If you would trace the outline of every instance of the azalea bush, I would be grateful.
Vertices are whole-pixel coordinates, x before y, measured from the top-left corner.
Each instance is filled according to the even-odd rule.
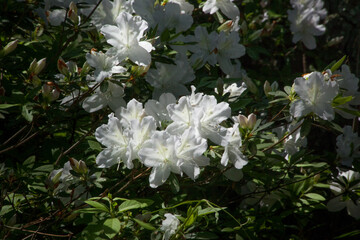
[[[324,239],[359,237],[360,201],[360,138],[358,134],[360,113],[359,68],[360,6],[353,1],[292,0],[288,1],[272,0],[188,0],[86,0],[60,1],[6,0],[1,3],[0,36],[0,185],[0,238],[7,239],[234,239]]]

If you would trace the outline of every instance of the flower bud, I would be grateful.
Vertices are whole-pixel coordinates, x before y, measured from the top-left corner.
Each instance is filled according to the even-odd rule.
[[[34,70],[34,74],[38,75],[44,68],[46,64],[46,58],[44,58],[40,60],[36,63],[36,66]]]
[[[87,61],[85,61],[81,69],[81,75],[84,76],[88,74],[88,73],[91,69],[91,68]]]
[[[247,87],[251,93],[256,94],[257,94],[258,90],[257,86],[254,83],[247,75],[243,74],[243,76],[242,74],[243,80],[247,86]]]
[[[68,17],[75,25],[78,25],[79,21],[79,17],[78,17],[76,4],[73,2],[71,2],[69,6]]]
[[[226,21],[217,28],[218,32],[219,31],[229,32],[231,29],[234,23],[234,21],[232,20],[228,20]]]
[[[268,93],[272,91],[270,83],[266,80],[264,84],[264,92],[267,97],[270,95]]]
[[[252,113],[247,117],[241,114],[238,117],[240,127],[244,129],[249,129],[249,130],[253,129],[256,123],[256,115]]]
[[[238,116],[240,127],[244,129],[247,128],[247,117],[241,114]]]
[[[253,129],[256,123],[256,121],[257,119],[255,114],[251,113],[248,117],[247,121],[247,125],[248,129]]]
[[[55,177],[54,175],[52,179],[51,177],[51,180],[54,185],[58,183],[63,171],[64,170],[62,170],[58,171],[55,175]]]
[[[222,78],[218,78],[217,81],[217,91],[220,96],[222,96],[224,91],[224,82]]]
[[[146,74],[150,67],[150,63],[149,65],[143,66],[133,66],[131,67],[131,71],[132,75],[136,76],[134,77],[143,76],[145,74]]]
[[[70,164],[72,168],[75,172],[79,172],[79,163],[76,159],[72,158],[69,158]]]
[[[37,66],[37,63],[36,58],[34,58],[30,65],[28,69],[28,71],[30,74],[34,72]]]
[[[80,160],[79,163],[79,173],[85,174],[85,172],[86,174],[88,170],[86,165],[84,161]]]
[[[15,41],[12,41],[5,46],[3,50],[3,52],[4,56],[10,53],[15,50],[17,46],[18,40],[13,40]]]
[[[69,70],[67,65],[61,57],[60,57],[57,62],[57,67],[60,73],[66,76],[70,75],[69,74]]]

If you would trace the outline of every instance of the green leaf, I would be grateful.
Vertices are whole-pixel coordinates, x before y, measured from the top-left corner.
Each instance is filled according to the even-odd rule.
[[[105,93],[108,89],[109,85],[108,81],[103,81],[100,85],[100,89],[102,93]]]
[[[180,186],[179,182],[177,178],[174,174],[171,174],[169,178],[169,182],[171,189],[171,191],[175,194],[179,192],[180,190]]]
[[[22,115],[27,121],[31,122],[33,119],[33,115],[31,109],[32,111],[32,106],[30,104],[26,104],[22,106]]]
[[[5,109],[16,106],[19,106],[21,104],[0,104],[0,109]]]
[[[119,207],[118,209],[119,213],[134,209],[143,208],[144,208],[151,205],[155,201],[148,199],[140,199],[136,200],[127,200],[122,203]]]
[[[222,208],[218,208],[208,207],[207,208],[199,210],[198,212],[198,216],[208,215],[209,214],[215,213],[222,210]]]
[[[110,218],[106,220],[105,219],[104,225],[103,223],[105,235],[111,239],[117,235],[120,231],[121,227],[121,224],[118,218]]]
[[[336,70],[340,68],[340,67],[343,63],[345,60],[347,56],[345,54],[343,57],[332,66],[330,70],[332,71],[330,72],[335,72]]]
[[[187,239],[192,239],[201,240],[216,239],[220,239],[218,238],[220,237],[215,234],[211,232],[196,232],[198,233],[194,233],[186,234],[185,237]]]
[[[22,165],[22,167],[26,168],[27,169],[32,169],[34,165],[35,161],[35,156],[31,156],[25,160]]]
[[[102,149],[101,145],[97,142],[96,141],[88,140],[89,147],[94,150],[101,151]]]
[[[252,33],[249,37],[249,41],[251,42],[257,39],[261,36],[263,29],[260,29]]]
[[[301,127],[300,131],[300,135],[303,137],[307,136],[310,132],[311,128],[311,120],[309,119],[305,119]]]
[[[356,111],[345,108],[339,107],[335,107],[335,108],[345,112],[351,114],[355,116],[360,117],[360,111]]]
[[[343,96],[338,96],[334,98],[332,104],[333,108],[334,107],[345,104],[345,103],[350,102],[353,98],[353,96],[349,96],[341,97]]]
[[[310,163],[296,164],[296,167],[309,167],[320,168],[327,165],[327,163],[325,162],[316,162],[314,163]]]
[[[104,204],[99,202],[88,200],[87,201],[83,201],[87,204],[104,212],[106,212],[110,213],[109,208]]]
[[[303,195],[305,195],[305,196],[311,199],[319,201],[323,201],[327,200],[321,195],[316,193],[308,193]]]
[[[146,223],[138,219],[134,218],[132,219],[142,227],[148,230],[152,231],[156,230],[156,228],[150,224],[148,223]]]

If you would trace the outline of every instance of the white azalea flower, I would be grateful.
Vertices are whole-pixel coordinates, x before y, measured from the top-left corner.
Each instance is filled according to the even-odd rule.
[[[336,212],[346,208],[349,215],[357,219],[360,219],[360,199],[357,193],[359,191],[360,185],[359,181],[360,179],[360,173],[352,171],[353,170],[349,170],[345,172],[340,172],[337,178],[330,185],[330,190],[334,193],[336,197],[330,200],[327,205],[328,210],[332,212]]]
[[[131,136],[129,141],[128,158],[127,164],[128,164],[127,168],[133,168],[133,165],[132,160],[136,159],[140,159],[138,153],[145,141],[149,139],[155,131],[156,130],[156,126],[155,119],[151,116],[145,116],[141,121],[137,120],[132,120],[130,124],[130,129],[129,129]]]
[[[148,27],[148,24],[138,16],[133,16],[126,12],[121,12],[116,19],[117,26],[111,25],[106,25],[102,27],[100,31],[105,37],[108,43],[114,47],[108,50],[110,54],[118,57],[119,61],[121,61],[128,58],[135,63],[142,66],[149,65],[151,61],[150,51],[153,50],[152,44],[146,41],[140,41],[144,34]]]
[[[176,155],[178,159],[178,164],[183,172],[185,172],[193,181],[199,176],[200,172],[200,167],[209,165],[209,159],[203,155],[207,148],[207,140],[197,135],[195,130],[191,128],[187,128],[181,136],[176,139],[175,143],[175,147]]]
[[[171,235],[175,234],[177,229],[180,224],[180,221],[173,215],[169,213],[165,213],[164,215],[166,218],[166,219],[162,221],[162,225],[160,229],[165,232],[164,233],[163,240],[169,240],[171,236]]]
[[[342,164],[347,166],[350,167],[352,166],[353,159],[356,158],[360,157],[360,139],[357,133],[354,133],[351,126],[345,126],[343,129],[343,134],[339,135],[336,139],[336,144],[337,148],[336,149],[339,157],[340,157]]]
[[[190,28],[193,22],[193,19],[191,15],[181,13],[181,9],[179,4],[172,2],[168,2],[163,8],[162,6],[162,11],[155,12],[157,13],[154,17],[155,20],[158,24],[158,31],[159,33],[163,32],[166,28],[170,30],[174,28],[176,31],[176,33],[180,32],[185,31]]]
[[[176,99],[174,95],[170,93],[165,93],[161,94],[158,101],[152,99],[148,100],[145,104],[145,113],[148,115],[153,116],[157,123],[157,126],[160,127],[162,122],[171,122],[171,119],[169,115],[167,110],[167,106],[170,104],[174,104],[176,103]]]
[[[247,88],[246,84],[243,81],[241,84],[235,83],[229,84],[231,85],[224,84],[223,95],[227,94],[225,93],[230,93],[228,101],[231,102],[232,102],[236,101],[239,96],[241,96],[241,95]],[[217,87],[216,89],[215,87],[215,92],[218,93]]]
[[[322,0],[292,0],[291,3],[293,7],[293,10],[288,10],[288,19],[291,23],[290,29],[293,34],[293,43],[296,43],[301,40],[308,49],[316,49],[316,42],[314,36],[319,36],[325,33],[326,28],[323,24],[319,24],[320,19],[324,19],[327,13],[325,9],[323,9],[323,4]]]
[[[224,136],[225,141],[221,145],[225,147],[224,152],[221,159],[221,163],[223,166],[227,166],[229,162],[229,161],[233,164],[236,169],[242,169],[248,162],[247,158],[246,157],[241,151],[242,142],[240,133],[239,129],[239,125],[240,124],[236,123],[232,127],[227,129],[227,132],[225,138]]]
[[[294,101],[291,105],[290,110],[291,114],[295,117],[299,117],[304,116],[312,112],[319,116],[321,118],[325,120],[333,120],[335,114],[331,104],[332,101],[338,92],[338,84],[334,81],[325,81],[323,75],[319,72],[313,72],[309,75],[307,81],[305,78],[301,77],[295,79],[294,88],[295,92],[300,96],[300,99]]]
[[[95,76],[97,82],[100,82],[106,78],[108,78],[112,76],[112,74],[125,72],[126,70],[123,66],[118,66],[119,62],[116,56],[107,56],[109,55],[102,53],[104,52],[99,52],[91,51],[91,53],[87,53],[86,55],[86,59],[89,65],[95,68],[94,76]]]
[[[101,29],[101,27],[107,24],[112,25],[116,25],[116,19],[119,15],[121,12],[125,12],[132,13],[133,11],[132,7],[131,5],[132,1],[122,0],[117,0],[111,1],[107,0],[103,0],[99,6],[97,7],[95,11],[91,17],[91,22],[95,25],[97,29]],[[95,6],[96,5],[90,5],[88,9],[87,10],[87,16],[92,11]]]
[[[220,9],[222,13],[228,17],[229,18],[235,20],[238,15],[239,17],[240,13],[240,12],[238,8],[233,2],[233,0],[207,0],[204,5],[203,8],[203,12],[213,14]]]
[[[201,26],[196,26],[194,33],[194,37],[188,37],[186,40],[189,42],[197,42],[197,44],[189,45],[188,48],[194,54],[190,57],[190,61],[196,70],[201,67],[207,62],[212,65],[215,65],[217,61],[216,56],[216,49],[219,36],[216,32],[212,32],[209,34],[206,28]]]
[[[123,98],[124,94],[124,90],[123,87],[122,87],[117,84],[108,81],[108,87],[106,91],[107,92],[102,92],[98,87],[91,96],[84,99],[82,106],[87,112],[94,112],[99,110],[107,106],[109,106],[113,111],[117,111],[122,107],[126,105],[126,103]]]
[[[176,136],[170,134],[164,131],[156,131],[149,140],[145,141],[141,149],[138,153],[140,160],[144,165],[148,167],[152,167],[151,173],[149,177],[150,187],[155,188],[165,183],[171,172],[179,174],[181,173],[181,170],[177,163],[178,163],[178,159],[176,156],[175,148]]]
[[[130,137],[128,130],[124,129],[121,124],[118,118],[115,117],[113,113],[108,116],[109,118],[108,123],[102,125],[96,129],[95,134],[96,140],[106,147],[96,158],[97,165],[101,168],[108,168],[116,164],[119,164],[124,161],[127,166],[131,166],[131,163],[127,164],[128,156],[128,149]]]
[[[167,2],[171,3],[175,3],[179,5],[181,10],[181,13],[184,14],[192,15],[193,9],[194,11],[194,7],[193,5],[189,3],[184,0],[170,0]]]
[[[222,31],[219,35],[215,53],[217,57],[217,62],[218,62],[221,69],[224,73],[229,74],[233,71],[232,66],[230,59],[234,59],[239,58],[244,55],[245,55],[245,47],[239,43],[240,39],[239,34],[236,32],[231,32],[227,34],[226,33]]]
[[[231,110],[228,104],[224,102],[218,103],[215,97],[201,94],[194,94],[195,89],[193,87],[193,93],[189,96],[179,98],[178,104],[171,104],[167,107],[170,117],[173,121],[166,129],[172,134],[182,134],[187,128],[193,127],[201,137],[209,139],[215,143],[220,144],[223,140],[223,138],[226,134],[226,129],[218,124],[230,117]]]
[[[115,115],[120,119],[121,124],[125,127],[130,127],[131,121],[134,120],[138,120],[140,123],[143,118],[144,118],[145,114],[145,110],[143,109],[143,105],[135,99],[131,99],[127,104],[126,108],[122,107],[121,106],[120,110],[116,111]]]
[[[218,103],[214,96],[205,95],[202,100],[198,107],[194,111],[194,124],[196,128],[199,133],[203,138],[207,138],[217,144],[221,144],[223,138],[226,134],[226,128],[220,126],[220,123],[229,118],[231,114],[231,110],[228,103],[224,102]]]
[[[183,85],[190,82],[195,79],[194,71],[189,64],[186,58],[177,57],[175,64],[167,64],[155,62],[156,69],[151,69],[147,72],[145,80],[150,83],[150,85],[154,87],[153,96],[154,99],[158,99],[162,93],[172,93],[176,97],[189,94],[188,89]]]

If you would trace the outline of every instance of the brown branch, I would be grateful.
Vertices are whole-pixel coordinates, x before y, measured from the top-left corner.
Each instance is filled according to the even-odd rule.
[[[57,237],[68,238],[72,236],[72,233],[70,233],[66,235],[62,235],[47,233],[31,230],[22,228],[14,227],[6,225],[2,225],[5,227],[10,229],[23,231],[25,232],[29,232],[41,235],[53,237]]]

